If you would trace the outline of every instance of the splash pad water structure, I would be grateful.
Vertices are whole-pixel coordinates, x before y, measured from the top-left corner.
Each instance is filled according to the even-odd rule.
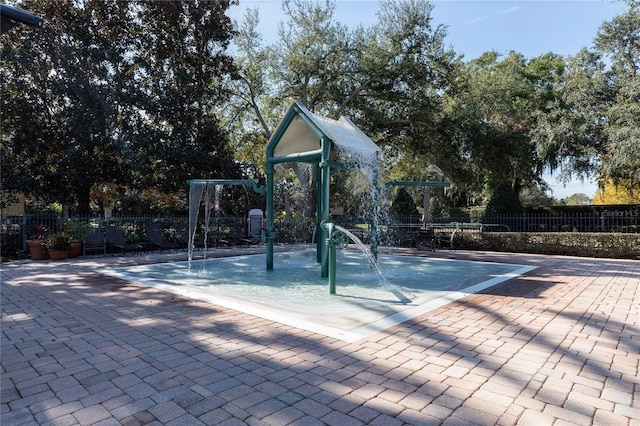
[[[296,102],[290,108],[267,145],[266,188],[250,180],[200,179],[190,181],[189,261],[184,262],[105,269],[103,273],[223,306],[347,341],[354,341],[467,295],[484,289],[533,269],[522,265],[440,260],[414,256],[378,256],[377,235],[377,216],[374,211],[370,216],[371,244],[370,249],[354,234],[330,221],[330,171],[365,163],[377,163],[378,147],[348,119],[333,120],[315,115]],[[258,265],[265,260],[262,255],[206,259],[206,231],[210,217],[210,205],[218,190],[224,185],[247,185],[257,192],[266,195],[266,228],[263,232],[267,268]],[[290,162],[303,162],[311,164],[318,176],[316,191],[316,249],[274,254],[275,229],[274,224],[274,195],[275,165]],[[198,212],[204,194],[205,200],[205,244],[204,259],[192,261]],[[447,182],[415,181],[390,181],[376,187],[407,186],[448,186]],[[374,189],[379,176],[375,168],[368,172]],[[372,191],[372,207],[377,208],[377,192]],[[343,250],[353,241],[359,251]],[[274,269],[274,256],[278,261],[278,267]]]
[[[189,259],[192,258],[194,236],[199,206],[204,192],[205,196],[205,234],[208,227],[211,197],[218,187],[224,185],[251,185],[256,193],[266,194],[266,229],[263,236],[266,243],[266,270],[273,270],[274,241],[276,237],[274,223],[274,195],[275,165],[296,162],[311,163],[317,177],[316,200],[316,261],[321,264],[321,278],[329,278],[330,293],[335,294],[336,278],[336,251],[345,247],[350,239],[368,256],[372,267],[377,270],[377,206],[378,154],[381,149],[346,117],[335,120],[313,114],[297,100],[290,107],[268,143],[266,149],[266,168],[267,182],[266,187],[258,187],[255,181],[247,180],[202,179],[189,181],[190,193]],[[369,186],[373,189],[371,199],[373,208],[370,217],[370,230],[371,249],[367,250],[358,238],[347,230],[330,222],[330,195],[331,169],[364,168],[369,167]],[[449,186],[446,181],[405,181],[391,180],[384,186],[422,186],[426,187]],[[384,279],[380,273],[383,284]]]

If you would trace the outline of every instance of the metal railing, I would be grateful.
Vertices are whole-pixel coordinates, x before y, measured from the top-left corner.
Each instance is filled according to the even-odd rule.
[[[434,217],[428,227],[451,232],[455,229],[459,232],[596,232],[619,233],[640,233],[640,212],[633,209],[620,212],[607,211],[596,213],[566,213],[562,214],[548,213],[497,214],[493,215],[481,214],[455,217]],[[116,224],[124,228],[131,240],[144,238],[144,224],[150,222],[160,223],[169,236],[178,239],[184,239],[184,231],[189,221],[188,216],[162,216],[156,215],[104,217],[100,216],[76,216],[63,220],[59,215],[45,214],[24,214],[26,215],[4,217],[0,223],[0,254],[5,255],[27,251],[26,240],[31,239],[43,238],[48,234],[79,224],[86,230],[102,230],[104,226]],[[247,217],[212,217],[209,230],[210,244],[234,244],[242,241],[247,235]],[[277,241],[282,243],[303,242],[311,242],[314,236],[308,231],[314,220],[299,218],[292,220],[276,219]],[[422,219],[420,215],[393,215],[384,226],[394,229],[396,234],[403,229],[412,232],[422,227]],[[366,228],[366,224],[353,222],[354,218],[337,216],[333,217],[334,222],[346,228],[362,226]],[[198,237],[204,234],[201,220]]]
[[[475,214],[467,216],[460,216],[434,217],[430,223],[432,227],[438,225],[457,226],[460,230],[469,229],[475,229],[485,232],[596,232],[623,233],[640,233],[640,212],[633,210],[625,212],[612,212],[608,211],[597,213],[566,213],[562,214],[548,213],[489,214]],[[421,224],[421,215],[404,215],[391,217],[391,223],[414,224]]]
[[[150,223],[160,224],[163,234],[167,240],[180,243],[186,248],[188,241],[188,233],[189,217],[184,215],[168,216],[151,215],[129,216],[114,216],[106,218],[102,216],[74,216],[63,220],[60,215],[50,214],[24,214],[26,215],[4,217],[0,223],[0,254],[4,256],[28,252],[27,245],[27,240],[38,239],[44,239],[49,235],[63,230],[80,240],[85,233],[91,231],[102,231],[107,226],[118,226],[122,228],[128,242],[146,242],[145,224]],[[235,216],[215,216],[211,218],[206,234],[204,228],[204,221],[200,218],[196,231],[195,242],[196,246],[200,247],[204,246],[204,236],[207,235],[207,247],[217,247],[231,245],[239,245],[256,241],[248,237],[248,218]],[[289,235],[285,231],[282,236]]]

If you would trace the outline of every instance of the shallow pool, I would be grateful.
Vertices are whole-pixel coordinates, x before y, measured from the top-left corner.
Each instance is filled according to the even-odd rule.
[[[329,295],[328,280],[320,277],[320,265],[316,263],[315,249],[274,254],[274,270],[266,271],[264,254],[217,258],[187,262],[178,262],[100,269],[101,273],[237,310],[300,328],[349,341],[354,341],[443,305],[471,293],[477,292],[534,269],[528,266],[512,264],[438,259],[410,256],[380,255],[378,259],[383,280],[361,252],[338,251],[337,262],[336,295]]]

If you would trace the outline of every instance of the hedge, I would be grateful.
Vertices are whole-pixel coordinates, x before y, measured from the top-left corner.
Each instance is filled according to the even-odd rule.
[[[640,234],[612,233],[564,233],[495,232],[487,233],[481,232],[479,233],[459,233],[455,235],[454,247],[464,249],[524,253],[577,256],[604,258],[615,258],[640,259]]]

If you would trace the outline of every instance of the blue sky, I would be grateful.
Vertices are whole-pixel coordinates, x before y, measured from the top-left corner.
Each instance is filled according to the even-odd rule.
[[[575,55],[582,47],[590,47],[601,24],[626,10],[624,2],[607,0],[574,0],[570,1],[546,0],[515,1],[453,0],[435,0],[432,15],[435,24],[447,25],[447,44],[467,60],[476,58],[484,52],[492,50],[505,54],[512,50],[519,52],[530,58],[549,52],[564,55]],[[240,5],[230,9],[230,15],[239,21],[246,7],[259,7],[261,20],[259,29],[266,42],[276,41],[278,22],[282,19],[281,4],[280,0],[240,0]],[[379,9],[380,2],[376,0],[337,0],[336,5],[336,18],[339,22],[352,26],[360,24],[369,27],[377,21],[376,13]],[[557,184],[552,176],[546,180],[552,185],[554,198],[564,198],[576,193],[584,193],[591,198],[595,193],[595,184],[588,182],[573,182],[567,185]]]

